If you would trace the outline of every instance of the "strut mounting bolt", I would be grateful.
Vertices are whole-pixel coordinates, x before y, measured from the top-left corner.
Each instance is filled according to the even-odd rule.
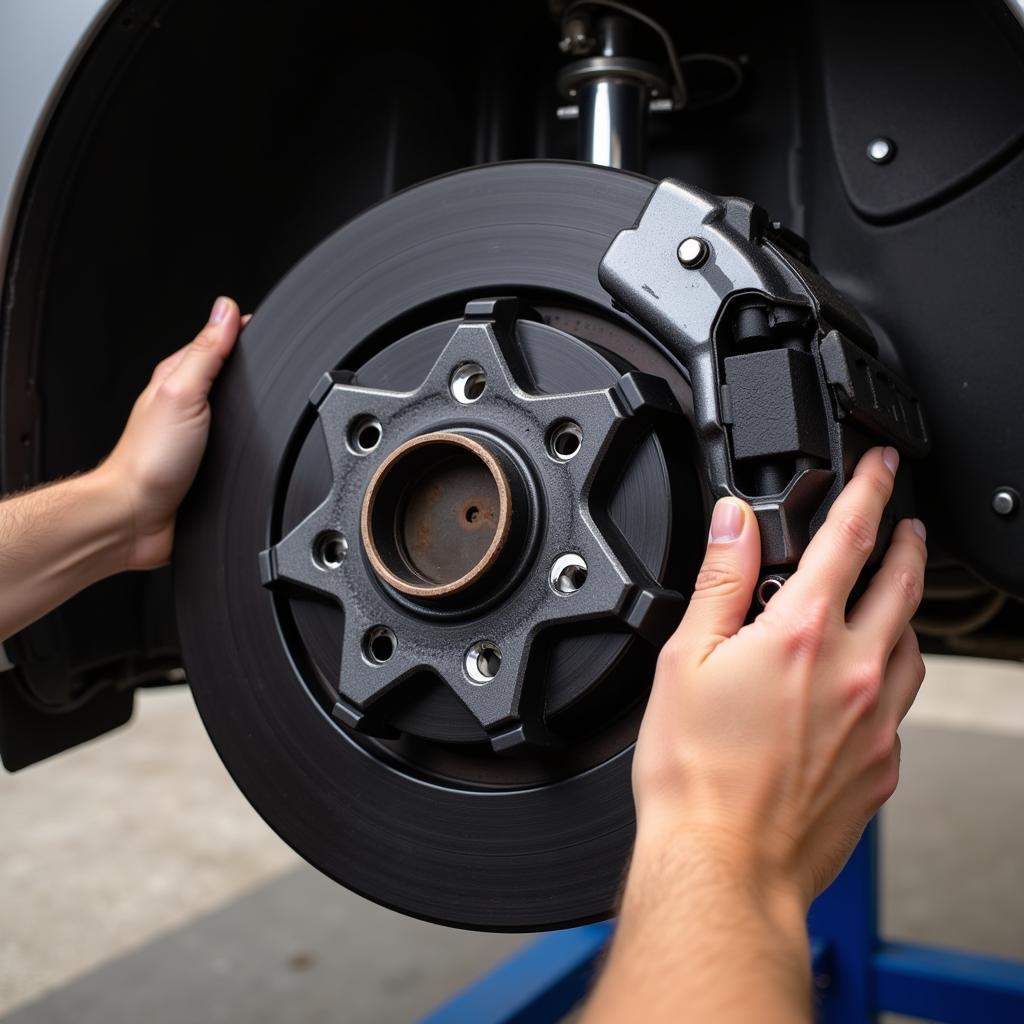
[[[465,671],[471,682],[481,686],[488,683],[496,676],[500,668],[502,657],[499,648],[493,643],[489,641],[479,641],[471,646],[465,654]]]
[[[879,137],[870,141],[866,150],[868,158],[873,162],[877,164],[884,164],[889,162],[895,154],[895,145],[892,140],[886,137]]]
[[[695,269],[701,266],[707,259],[709,252],[708,244],[703,239],[695,237],[690,237],[683,240],[679,245],[677,252],[678,259],[682,266],[688,269]]]
[[[565,554],[558,557],[552,565],[549,576],[549,582],[552,589],[558,594],[567,595],[575,593],[582,587],[586,580],[588,572],[586,562],[577,554]]]
[[[1008,517],[1014,514],[1017,510],[1019,503],[1019,497],[1015,489],[1003,487],[996,490],[993,495],[992,500],[992,508],[995,513],[1002,517]]]

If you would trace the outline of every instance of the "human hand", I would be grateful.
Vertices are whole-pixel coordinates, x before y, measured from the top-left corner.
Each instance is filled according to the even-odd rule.
[[[890,448],[868,451],[800,560],[798,569],[751,624],[743,625],[760,569],[759,533],[753,512],[742,502],[727,498],[716,505],[706,557],[684,620],[662,651],[634,759],[633,778],[638,820],[637,860],[665,858],[666,842],[683,861],[690,854],[726,865],[752,886],[776,885],[805,907],[839,872],[871,817],[896,789],[901,745],[896,731],[918,692],[925,671],[910,620],[921,598],[926,555],[924,526],[917,520],[901,522],[872,583],[847,616],[848,597],[873,548],[883,509],[891,496],[898,455]]]
[[[149,569],[165,564],[171,556],[176,511],[194,479],[206,445],[210,422],[209,389],[235,344],[238,333],[250,317],[240,317],[238,307],[232,299],[221,297],[215,302],[208,322],[194,340],[159,363],[145,389],[136,401],[122,435],[108,458],[93,472],[124,507],[127,522],[126,569]]]

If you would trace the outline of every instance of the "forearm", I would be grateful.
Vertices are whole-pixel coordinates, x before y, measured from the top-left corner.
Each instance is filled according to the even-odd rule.
[[[792,1024],[811,1020],[811,987],[809,955],[802,901],[789,887],[768,882],[754,865],[744,865],[700,838],[663,833],[639,836],[627,883],[616,934],[606,967],[583,1018],[584,1024],[606,1024],[631,1019],[638,1005],[647,1024],[685,1020],[743,1024],[753,1020],[770,1024]]]
[[[0,501],[0,640],[5,639],[91,584],[126,567],[131,535],[130,513],[126,502],[100,469]]]

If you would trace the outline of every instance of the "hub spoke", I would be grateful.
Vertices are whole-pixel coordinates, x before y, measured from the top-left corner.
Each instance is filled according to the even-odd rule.
[[[272,588],[289,584],[341,600],[342,594],[341,575],[348,571],[350,535],[343,527],[343,519],[336,513],[336,502],[333,494],[279,542],[260,554],[261,583]]]
[[[316,407],[335,479],[347,472],[354,459],[370,457],[388,443],[384,424],[395,426],[394,419],[408,403],[413,394],[368,388],[352,383],[350,375],[325,374],[310,396],[310,402]]]
[[[354,707],[365,713],[372,704],[411,676],[433,667],[422,659],[404,637],[382,621],[366,626],[354,616],[346,616],[339,686],[339,693]]]
[[[419,390],[420,394],[447,394],[466,409],[477,405],[484,398],[522,396],[532,387],[532,377],[521,352],[516,335],[517,299],[498,298],[467,303],[463,320],[459,324]]]
[[[372,718],[372,705],[397,689],[401,700],[401,685],[416,675],[426,672],[445,680],[482,727],[490,734],[504,732],[517,723],[525,663],[526,646],[522,637],[496,635],[493,640],[465,629],[459,631],[459,639],[452,639],[443,651],[425,653],[411,640],[381,624],[366,628],[354,621],[346,624],[339,687],[340,697],[349,710],[341,718],[356,726],[356,717],[366,715]],[[358,727],[372,728],[361,721]]]
[[[655,644],[663,642],[679,622],[686,601],[679,592],[661,587],[635,559],[630,558],[628,568],[624,566],[595,527],[589,539],[575,545],[572,552],[585,566],[582,582],[576,577],[548,579],[549,592],[537,616],[546,629],[556,625],[597,620],[614,621],[621,630],[635,633],[643,639]],[[551,568],[557,568],[560,560],[556,559]]]

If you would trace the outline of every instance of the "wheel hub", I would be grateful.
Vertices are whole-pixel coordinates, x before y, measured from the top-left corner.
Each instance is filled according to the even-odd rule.
[[[426,672],[444,681],[481,726],[495,751],[553,742],[543,720],[543,702],[523,699],[526,671],[534,641],[541,632],[598,621],[657,644],[681,616],[682,595],[661,585],[626,546],[614,547],[614,531],[600,527],[602,470],[622,459],[657,422],[681,418],[678,404],[663,379],[635,372],[624,373],[608,388],[552,395],[534,393],[519,340],[522,331],[541,332],[549,343],[561,342],[555,329],[521,318],[515,299],[473,300],[422,384],[410,393],[364,388],[347,375],[327,374],[311,395],[327,444],[334,479],[328,499],[261,556],[264,585],[276,588],[301,587],[332,597],[346,612],[335,717],[366,733],[390,736],[393,725],[373,707],[407,681]],[[326,537],[359,535],[362,554],[328,566],[318,555]],[[375,424],[372,447],[359,442],[367,424]],[[439,629],[430,612],[443,613],[446,627]]]

